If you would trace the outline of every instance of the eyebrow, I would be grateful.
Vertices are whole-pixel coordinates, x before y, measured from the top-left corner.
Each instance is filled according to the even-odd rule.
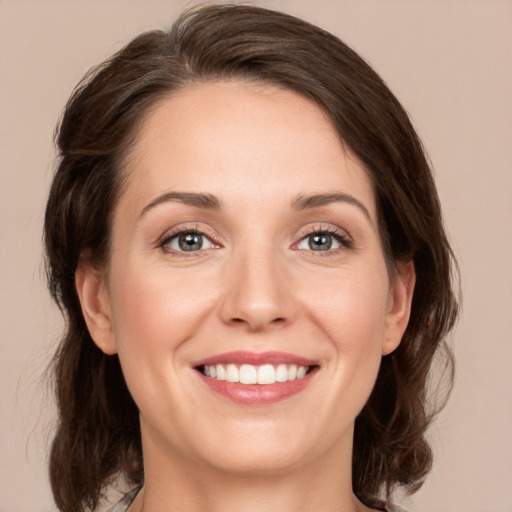
[[[187,205],[210,210],[218,210],[221,206],[220,200],[212,194],[204,193],[180,192],[167,192],[157,197],[142,209],[140,216],[143,216],[146,212],[159,205],[166,202],[171,202],[173,201],[180,202]]]
[[[341,192],[330,193],[308,194],[309,195],[300,194],[293,200],[291,205],[293,210],[305,210],[319,207],[338,202],[343,202],[355,206],[360,209],[373,226],[373,221],[367,208],[358,200],[349,194]],[[140,216],[142,216],[148,211],[162,203],[176,201],[191,206],[209,210],[219,210],[221,207],[221,201],[215,196],[209,193],[179,192],[174,191],[165,193],[157,197],[142,209]]]
[[[349,194],[341,192],[334,192],[331,193],[300,195],[292,202],[292,209],[297,210],[304,210],[323,206],[337,202],[343,202],[354,206],[361,210],[373,226],[373,221],[367,208],[357,199]]]

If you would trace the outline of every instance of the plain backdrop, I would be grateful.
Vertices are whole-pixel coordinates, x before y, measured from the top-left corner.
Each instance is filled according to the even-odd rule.
[[[512,512],[512,402],[510,397],[512,372],[512,2],[505,1],[287,0],[252,2],[297,14],[335,33],[365,57],[383,77],[411,115],[433,162],[448,230],[461,266],[465,309],[452,339],[458,363],[456,383],[450,402],[430,432],[436,455],[434,470],[418,494],[402,502],[416,512]],[[0,512],[53,511],[46,469],[46,456],[54,413],[52,397],[42,376],[62,329],[61,317],[47,296],[42,269],[41,227],[45,200],[53,168],[53,130],[71,90],[88,68],[104,59],[143,30],[167,27],[186,3],[182,1],[79,0],[49,1],[0,0],[0,445]]]

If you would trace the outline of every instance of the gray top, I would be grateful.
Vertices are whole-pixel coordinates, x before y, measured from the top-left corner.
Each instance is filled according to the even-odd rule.
[[[133,489],[124,495],[114,506],[110,508],[107,512],[126,512],[126,511],[137,495],[141,487],[136,487],[138,488]]]
[[[110,508],[107,512],[126,512],[128,508],[133,501],[137,495],[141,487],[137,487],[124,495],[114,506]],[[406,510],[398,506],[393,505],[387,512],[407,512]]]

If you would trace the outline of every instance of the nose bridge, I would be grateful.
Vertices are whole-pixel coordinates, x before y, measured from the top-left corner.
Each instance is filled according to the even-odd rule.
[[[283,324],[291,320],[293,314],[292,299],[287,278],[288,273],[283,256],[274,243],[267,239],[262,240],[255,237],[248,237],[250,241],[234,248],[232,258],[226,272],[226,286],[224,300],[222,306],[222,314],[223,320],[230,323],[243,324],[252,330],[261,330],[270,325]]]

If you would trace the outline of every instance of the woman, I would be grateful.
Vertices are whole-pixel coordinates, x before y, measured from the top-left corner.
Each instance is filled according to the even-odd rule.
[[[254,7],[212,6],[186,12],[168,32],[143,33],[84,80],[67,105],[58,134],[60,159],[46,208],[45,233],[50,291],[69,321],[54,366],[60,423],[51,450],[50,473],[56,503],[61,511],[95,510],[103,491],[115,478],[124,478],[134,489],[112,510],[129,512],[217,510],[347,511],[392,510],[391,493],[398,485],[414,493],[431,467],[431,451],[423,436],[436,409],[428,401],[427,379],[434,356],[441,352],[451,370],[451,357],[444,340],[458,312],[451,281],[452,254],[444,232],[435,185],[420,142],[404,110],[374,71],[336,37],[291,16]]]

